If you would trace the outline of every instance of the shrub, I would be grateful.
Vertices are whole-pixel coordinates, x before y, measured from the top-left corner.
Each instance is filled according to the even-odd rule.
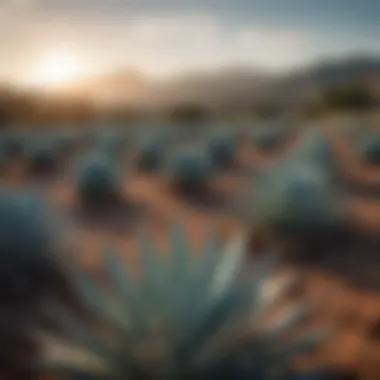
[[[119,253],[109,250],[104,254],[104,266],[107,278],[107,287],[98,287],[88,274],[78,270],[78,290],[89,309],[97,317],[94,326],[86,326],[75,320],[62,308],[57,308],[53,311],[64,335],[72,341],[70,356],[62,355],[56,358],[46,357],[45,364],[50,371],[71,380],[80,378],[93,379],[225,379],[289,379],[291,371],[288,365],[292,357],[315,347],[326,334],[321,328],[300,335],[291,342],[281,340],[285,333],[299,324],[308,314],[308,308],[302,304],[295,305],[279,321],[267,325],[265,329],[254,329],[253,323],[262,316],[281,294],[281,290],[269,295],[263,292],[264,281],[276,262],[273,255],[267,255],[255,264],[249,276],[244,275],[247,267],[243,236],[238,236],[229,243],[224,252],[220,252],[221,245],[212,239],[207,239],[201,252],[193,255],[181,229],[175,228],[171,236],[171,246],[168,255],[157,254],[148,236],[142,234],[139,256],[141,261],[140,276],[136,277],[126,268]],[[50,352],[48,341],[46,352]]]

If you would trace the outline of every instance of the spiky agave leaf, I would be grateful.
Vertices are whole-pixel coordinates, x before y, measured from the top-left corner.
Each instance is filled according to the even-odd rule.
[[[87,204],[92,204],[96,205],[97,202],[103,202],[116,199],[119,195],[120,187],[120,175],[117,164],[106,155],[98,152],[93,152],[85,156],[79,163],[76,172],[76,189],[79,200]]]
[[[265,312],[266,305],[260,294],[263,283],[276,262],[271,255],[256,265],[253,277],[242,276],[245,266],[245,235],[238,235],[228,246],[225,252],[218,252],[218,245],[207,243],[203,252],[197,255],[189,248],[182,230],[174,228],[171,235],[171,247],[167,255],[158,255],[147,237],[141,248],[142,268],[140,278],[126,269],[119,255],[115,252],[106,252],[105,261],[110,288],[99,292],[93,282],[89,291],[87,278],[85,289],[79,289],[92,311],[99,315],[106,328],[98,329],[95,324],[90,332],[89,326],[82,326],[61,309],[56,313],[62,325],[62,332],[71,338],[72,344],[86,349],[103,360],[103,366],[97,368],[91,363],[77,363],[69,358],[48,358],[48,368],[59,375],[66,375],[67,379],[80,379],[85,375],[90,379],[203,379],[216,379],[228,373],[234,378],[243,374],[257,375],[256,379],[285,379],[289,372],[286,364],[292,356],[310,348],[318,341],[319,336],[305,335],[295,343],[282,345],[280,338],[286,330],[297,325],[303,315],[304,308],[297,308],[285,318],[283,324],[278,324],[266,330],[253,330],[248,327],[253,323],[252,318]],[[118,300],[118,310],[128,324],[122,324],[110,316],[108,310],[114,310],[114,300]],[[270,377],[274,370],[277,377]]]
[[[192,148],[190,149],[181,150],[172,156],[167,169],[167,176],[170,183],[175,189],[185,193],[195,193],[206,190],[208,181],[214,176],[215,171],[211,161],[204,151]]]

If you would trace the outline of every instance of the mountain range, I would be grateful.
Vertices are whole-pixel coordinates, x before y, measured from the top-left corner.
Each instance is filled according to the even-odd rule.
[[[250,106],[260,102],[272,101],[284,104],[295,102],[305,101],[315,96],[324,88],[346,82],[364,82],[370,85],[374,92],[380,97],[380,57],[359,55],[346,58],[334,59],[328,59],[282,74],[273,74],[256,70],[252,68],[228,68],[215,71],[190,73],[173,78],[160,80],[149,78],[135,70],[123,70],[110,74],[87,78],[77,83],[75,89],[81,93],[93,97],[99,102],[108,104],[127,104],[135,106],[163,107],[176,103],[188,102],[204,104],[212,108],[231,106]]]

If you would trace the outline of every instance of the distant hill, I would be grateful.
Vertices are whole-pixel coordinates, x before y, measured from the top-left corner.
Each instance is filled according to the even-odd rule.
[[[248,106],[268,100],[285,104],[311,98],[317,94],[323,88],[345,82],[360,81],[372,84],[373,90],[378,92],[380,96],[380,66],[380,57],[355,56],[342,59],[328,59],[292,72],[277,76],[250,68],[237,68],[208,72],[196,72],[167,80],[155,80],[147,77],[135,70],[124,70],[108,75],[102,75],[92,78],[88,78],[75,86],[76,91],[93,96],[103,102],[111,102],[160,107],[179,102],[197,102],[206,104],[211,107],[222,107],[235,104],[242,106]]]

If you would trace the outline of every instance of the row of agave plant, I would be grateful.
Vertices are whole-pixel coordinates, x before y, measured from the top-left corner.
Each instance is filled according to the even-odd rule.
[[[129,270],[119,252],[108,247],[102,256],[104,275],[99,283],[62,245],[56,232],[59,225],[40,197],[26,192],[13,193],[3,190],[0,194],[0,268],[1,272],[0,377],[6,379],[33,379],[45,374],[61,380],[172,379],[253,379],[257,380],[324,379],[331,373],[322,367],[301,371],[292,366],[291,359],[318,346],[327,336],[329,329],[324,326],[310,327],[306,333],[303,323],[311,311],[307,302],[296,302],[279,318],[269,323],[263,323],[271,309],[285,292],[284,288],[264,293],[266,283],[280,258],[280,252],[274,248],[255,261],[246,254],[246,238],[244,230],[223,245],[210,230],[200,249],[195,250],[187,241],[183,230],[175,225],[169,234],[170,246],[166,253],[157,251],[147,232],[141,232],[138,256],[140,260],[139,270]]]
[[[282,233],[303,235],[308,237],[312,234],[326,234],[344,226],[345,220],[344,209],[345,189],[339,182],[339,171],[335,164],[333,155],[326,140],[317,127],[311,127],[300,134],[298,142],[272,169],[252,175],[252,186],[247,186],[238,197],[239,211],[248,218],[250,223],[260,224]],[[186,145],[175,134],[161,133],[144,133],[136,140],[134,157],[138,167],[144,170],[153,170],[164,167],[163,173],[174,188],[184,193],[205,192],[210,180],[217,174],[218,170],[232,164],[234,159],[239,137],[237,133],[228,132],[224,131],[210,133],[202,138],[202,143]],[[28,139],[27,147],[31,153],[29,160],[37,165],[52,166],[60,149],[67,149],[79,140],[92,140],[93,150],[84,154],[77,164],[76,183],[78,198],[90,204],[99,204],[102,200],[118,199],[123,175],[119,158],[127,139],[131,137],[116,131],[110,131],[89,135],[68,133],[46,137],[38,135]],[[281,124],[271,123],[256,129],[252,132],[252,138],[256,145],[262,148],[271,148],[276,146],[289,128]],[[361,138],[361,145],[369,162],[375,162],[376,151],[375,146],[376,138],[371,139],[371,145],[367,139],[375,134],[360,132],[368,138]],[[10,151],[20,142],[21,136],[9,136],[2,145]],[[349,125],[350,133],[354,128]],[[174,150],[170,146],[177,146]]]
[[[304,304],[297,306],[282,319],[263,330],[254,328],[273,301],[262,297],[263,286],[275,262],[273,255],[264,253],[257,262],[250,262],[245,252],[245,234],[235,237],[225,248],[211,235],[207,236],[201,252],[195,252],[187,242],[182,230],[175,227],[170,235],[171,247],[167,254],[157,253],[147,234],[142,234],[139,255],[141,263],[139,275],[127,269],[119,253],[108,249],[104,254],[105,286],[98,285],[80,264],[68,269],[68,259],[59,251],[58,238],[52,225],[53,217],[48,215],[41,199],[32,194],[12,194],[4,190],[0,195],[0,266],[2,315],[0,337],[4,342],[1,346],[0,375],[12,379],[27,378],[44,372],[53,373],[60,379],[79,380],[213,378],[265,379],[323,378],[327,374],[320,369],[307,374],[296,372],[289,367],[291,357],[314,346],[322,335],[312,332],[294,342],[283,340],[285,332],[300,323],[305,314]],[[269,170],[252,176],[253,190],[247,186],[239,200],[250,225],[272,229],[279,233],[308,237],[314,233],[325,234],[344,224],[343,192],[336,180],[338,174],[327,142],[316,128],[312,128],[301,135],[299,142],[279,163]],[[167,167],[171,182],[182,190],[202,189],[215,171],[215,166],[226,164],[226,157],[233,157],[237,136],[224,135],[208,142],[205,148],[186,148],[174,154]],[[77,187],[83,200],[90,201],[117,195],[119,176],[117,161],[120,141],[112,135],[103,136],[96,142],[97,150],[87,155],[79,165]],[[137,163],[145,168],[157,168],[164,155],[165,139],[143,138],[138,146]],[[266,135],[255,132],[253,138],[262,148],[273,147],[283,133],[277,129]],[[14,152],[22,150],[23,144],[10,146],[10,138],[3,146]],[[67,147],[78,141],[78,135],[63,139]],[[223,153],[214,158],[206,148]],[[80,141],[88,141],[89,136],[80,136]]]

